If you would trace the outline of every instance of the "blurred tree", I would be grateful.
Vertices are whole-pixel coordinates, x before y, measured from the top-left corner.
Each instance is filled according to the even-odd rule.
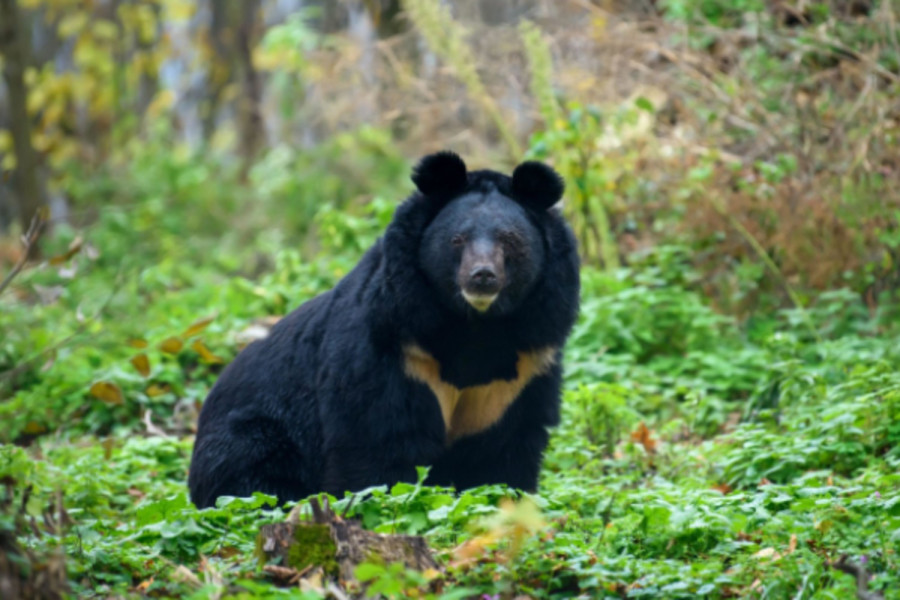
[[[0,0],[0,55],[3,59],[3,76],[8,93],[9,115],[9,126],[14,148],[17,190],[17,213],[23,231],[27,230],[31,222],[46,202],[40,187],[37,174],[38,158],[32,143],[30,123],[27,108],[27,90],[25,82],[25,71],[27,64],[27,48],[22,35],[26,29],[20,21],[16,0]]]
[[[242,178],[246,179],[249,170],[264,142],[264,124],[260,109],[262,93],[262,86],[259,73],[254,64],[253,51],[261,37],[258,17],[260,0],[245,0],[240,3],[240,20],[237,30],[238,60],[240,65],[242,94],[239,99],[238,110],[238,117],[241,145],[241,154],[243,159]]]
[[[264,143],[264,125],[260,110],[262,87],[259,73],[254,63],[253,51],[261,36],[259,18],[260,0],[248,0],[237,2],[230,0],[211,0],[209,34],[212,50],[207,99],[203,122],[204,137],[209,140],[215,131],[217,115],[232,86],[236,86],[235,105],[240,142],[240,150],[246,172]]]
[[[404,32],[407,28],[408,22],[401,17],[402,7],[400,0],[362,0],[364,5],[376,30],[378,37],[382,39],[389,38]]]

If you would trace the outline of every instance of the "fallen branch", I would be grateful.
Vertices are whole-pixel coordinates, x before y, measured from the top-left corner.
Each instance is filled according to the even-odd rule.
[[[875,591],[869,591],[868,586],[870,580],[872,576],[868,572],[862,565],[851,562],[847,555],[842,555],[839,560],[826,563],[828,567],[837,570],[855,577],[857,586],[857,598],[860,600],[884,600],[884,596],[881,592]]]

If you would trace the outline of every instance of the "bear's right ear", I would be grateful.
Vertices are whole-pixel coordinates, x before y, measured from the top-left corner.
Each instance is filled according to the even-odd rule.
[[[512,174],[511,183],[513,197],[521,203],[535,210],[547,210],[562,198],[565,185],[563,178],[552,168],[542,163],[534,161],[526,161],[517,166]]]
[[[429,197],[446,201],[464,190],[468,182],[466,165],[458,155],[449,151],[443,151],[423,157],[413,171],[411,179],[421,193]]]

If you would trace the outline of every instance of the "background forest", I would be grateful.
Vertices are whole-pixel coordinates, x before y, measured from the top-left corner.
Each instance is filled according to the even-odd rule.
[[[900,598],[900,3],[895,0],[94,0],[0,0],[0,597],[383,598]],[[554,431],[538,494],[528,497],[495,485],[464,492],[405,484],[334,502],[370,530],[424,535],[442,568],[423,573],[373,560],[350,580],[332,581],[319,567],[287,574],[265,567],[255,545],[260,525],[283,520],[288,511],[261,494],[199,511],[189,504],[185,482],[198,409],[221,368],[277,318],[334,284],[375,240],[412,187],[408,170],[417,157],[442,148],[455,149],[470,165],[507,171],[524,158],[546,160],[567,178],[566,213],[579,239],[584,264],[581,317],[567,349],[563,424]]]

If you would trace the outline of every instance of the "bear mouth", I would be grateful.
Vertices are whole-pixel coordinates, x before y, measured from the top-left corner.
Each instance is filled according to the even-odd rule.
[[[473,292],[468,292],[462,289],[462,295],[466,302],[477,311],[483,313],[489,309],[496,299],[499,294],[498,293],[488,294]]]

